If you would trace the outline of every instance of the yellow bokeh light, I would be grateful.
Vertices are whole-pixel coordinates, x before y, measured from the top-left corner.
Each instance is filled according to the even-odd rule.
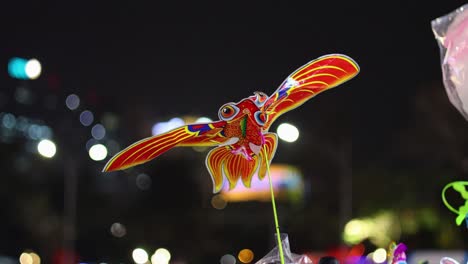
[[[216,209],[220,210],[224,209],[227,205],[227,201],[220,195],[216,195],[212,197],[211,202],[212,206]]]
[[[33,259],[31,255],[28,253],[24,252],[20,255],[19,260],[20,264],[33,264]]]
[[[344,232],[343,237],[344,241],[351,244],[355,244],[360,242],[366,238],[368,237],[369,227],[370,229],[370,224],[367,222],[363,220],[359,219],[353,219],[347,223],[344,229]]]
[[[33,252],[29,253],[29,254],[32,258],[32,264],[39,264],[41,263],[41,259],[40,259],[39,255]]]
[[[163,248],[158,248],[152,256],[151,259],[152,264],[168,264],[171,257],[171,255],[169,251],[167,249]]]
[[[249,249],[243,249],[239,252],[238,257],[238,259],[243,263],[248,263],[252,262],[252,261],[254,257],[254,253]]]

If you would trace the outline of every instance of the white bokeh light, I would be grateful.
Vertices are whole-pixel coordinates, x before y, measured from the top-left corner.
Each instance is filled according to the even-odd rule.
[[[299,130],[294,126],[290,124],[286,123],[283,123],[278,126],[277,131],[279,138],[287,142],[293,142],[297,140],[299,136]]]
[[[375,263],[382,263],[386,260],[387,256],[387,253],[385,249],[381,248],[380,248],[375,251],[374,250],[373,256],[372,258]]]
[[[164,133],[176,128],[184,125],[185,124],[184,120],[178,117],[175,117],[166,122],[159,122],[152,126],[152,136]]]
[[[171,257],[171,255],[169,251],[167,249],[163,248],[158,248],[152,256],[151,259],[152,264],[168,264]]]
[[[44,157],[48,158],[52,158],[56,153],[56,147],[55,143],[50,140],[44,139],[39,142],[37,146],[38,153]]]
[[[146,251],[145,250],[140,248],[137,248],[133,250],[132,255],[134,262],[138,264],[142,264],[147,263],[148,259],[148,255]]]
[[[42,69],[40,62],[36,59],[32,59],[28,61],[25,66],[25,72],[28,78],[31,79],[35,79],[39,77],[41,73]]]
[[[96,144],[92,146],[91,147],[89,150],[89,155],[91,159],[96,161],[100,161],[106,158],[108,153],[107,149],[104,145],[100,144]]]
[[[213,121],[210,119],[211,118],[206,117],[202,117],[198,118],[195,122],[196,123],[209,123]]]

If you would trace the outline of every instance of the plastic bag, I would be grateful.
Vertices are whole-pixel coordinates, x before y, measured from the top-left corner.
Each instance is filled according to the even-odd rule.
[[[443,80],[448,96],[452,104],[461,112],[464,117],[468,120],[468,4],[465,5],[446,15],[433,20],[431,23],[434,34],[440,49]]]
[[[285,264],[309,264],[313,263],[311,259],[308,256],[291,253],[290,248],[289,240],[287,234],[281,234],[282,243],[283,249],[283,253],[285,261]],[[279,250],[277,246],[271,250],[268,254],[254,264],[281,264]]]

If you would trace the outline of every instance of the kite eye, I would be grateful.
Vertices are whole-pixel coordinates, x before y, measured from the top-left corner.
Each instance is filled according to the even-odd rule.
[[[222,106],[219,111],[219,117],[221,120],[228,121],[233,119],[239,112],[240,111],[239,108],[231,103],[230,103]]]
[[[255,116],[255,121],[261,126],[262,126],[266,123],[267,119],[267,117],[265,113],[261,111],[257,111],[256,113],[255,111],[254,118]]]

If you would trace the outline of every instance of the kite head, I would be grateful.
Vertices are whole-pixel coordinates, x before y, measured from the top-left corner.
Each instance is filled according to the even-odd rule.
[[[255,92],[254,95],[244,99],[237,103],[231,102],[223,105],[218,111],[218,115],[220,119],[229,123],[239,122],[245,120],[246,122],[250,121],[259,127],[263,127],[267,120],[267,116],[265,112],[261,108],[268,98],[268,96],[261,92]]]

